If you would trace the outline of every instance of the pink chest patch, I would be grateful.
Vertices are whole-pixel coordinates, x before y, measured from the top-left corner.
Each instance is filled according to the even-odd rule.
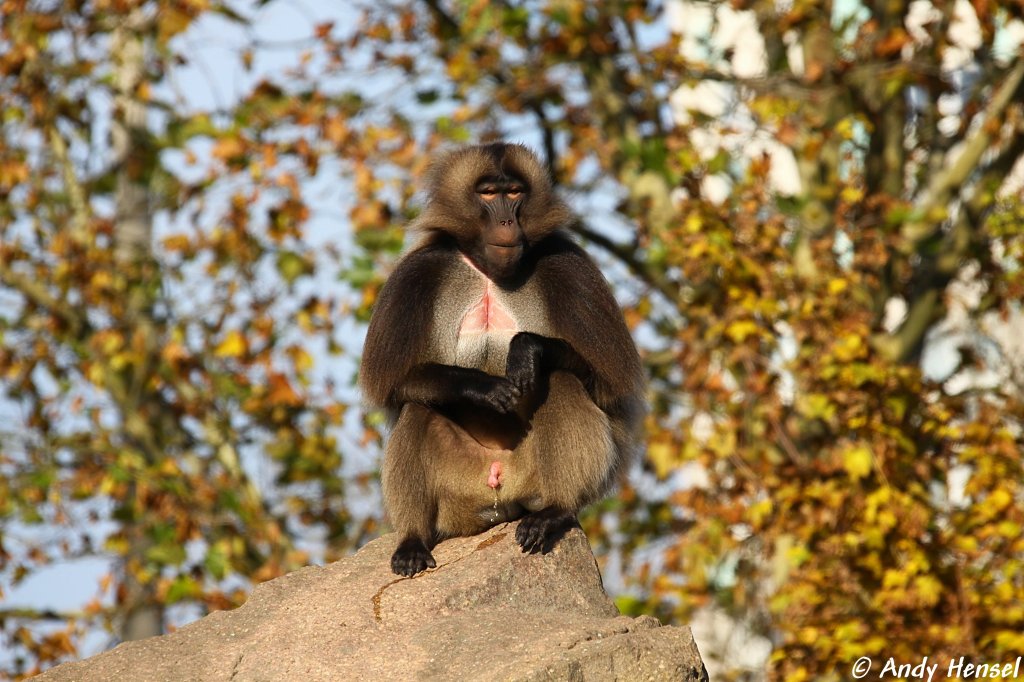
[[[495,285],[484,276],[485,288],[481,299],[474,304],[463,319],[460,329],[460,334],[472,333],[513,332],[518,329],[516,321],[495,295]]]
[[[464,318],[460,329],[461,333],[485,333],[490,332],[513,331],[517,329],[515,321],[508,312],[494,296],[492,290],[492,285],[489,281],[482,297],[469,311]]]

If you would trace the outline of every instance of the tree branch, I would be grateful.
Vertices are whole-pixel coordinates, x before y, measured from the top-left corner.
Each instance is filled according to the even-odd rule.
[[[65,622],[73,620],[79,620],[100,615],[105,612],[109,613],[111,609],[105,609],[97,612],[75,611],[58,611],[51,609],[39,609],[28,607],[11,607],[0,609],[0,622],[10,619],[33,620],[49,620]]]
[[[443,38],[448,39],[454,38],[462,34],[459,24],[442,8],[437,0],[423,0],[424,4],[427,6],[444,33]]]
[[[942,244],[933,255],[923,257],[925,261],[919,269],[917,293],[912,299],[906,319],[894,334],[880,334],[872,339],[873,345],[883,356],[895,361],[908,362],[919,358],[927,332],[944,307],[942,292],[956,274],[975,242],[975,236],[983,221],[985,211],[992,206],[994,194],[1002,180],[1024,150],[1024,136],[1018,135],[991,160],[974,184],[974,195],[962,205],[948,234],[942,235]],[[1011,103],[1018,101],[1024,86],[1024,59],[1020,59],[994,96],[981,124],[966,142],[959,156],[941,172],[934,175],[931,182],[922,194],[913,219],[903,226],[902,235],[909,241],[908,250],[915,250],[926,241],[937,236],[943,223],[932,217],[948,205],[954,193],[976,172],[984,154],[990,153],[993,140],[999,129],[997,124]]]
[[[589,242],[595,244],[625,264],[630,271],[642,281],[654,288],[675,304],[680,303],[682,292],[680,285],[665,275],[664,271],[640,259],[635,249],[629,246],[619,244],[588,227],[581,221],[577,221],[572,230]]]
[[[906,319],[899,329],[892,334],[878,334],[871,338],[871,344],[880,355],[893,362],[906,362],[920,355],[924,338],[942,306],[939,287],[932,287],[916,298],[910,305]]]
[[[69,327],[73,336],[79,338],[90,328],[85,316],[79,309],[52,295],[43,282],[12,270],[6,263],[0,262],[0,281],[24,295],[30,302],[57,317]]]
[[[997,122],[1012,102],[1020,100],[1024,82],[1024,59],[1019,59],[993,97],[981,123],[964,145],[958,156],[940,172],[932,176],[931,181],[916,203],[914,218],[903,225],[902,234],[912,249],[936,233],[940,228],[936,221],[928,219],[937,211],[944,208],[949,202],[953,190],[962,186],[976,169],[983,155],[990,150],[994,136],[998,130]]]
[[[64,139],[56,128],[52,126],[49,130],[50,143],[55,156],[61,167],[64,181],[69,196],[72,213],[71,233],[75,241],[80,244],[87,244],[89,240],[88,235],[88,229],[90,213],[85,191],[78,179],[68,153],[67,145]]]
[[[979,221],[979,226],[982,216],[982,212],[993,204],[998,191],[1018,161],[1024,153],[1024,127],[1020,127],[1013,141],[1004,148],[986,167],[977,185],[978,189],[966,205],[972,213],[972,217]]]

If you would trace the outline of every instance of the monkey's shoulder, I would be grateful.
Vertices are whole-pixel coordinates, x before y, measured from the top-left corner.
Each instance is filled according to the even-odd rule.
[[[561,308],[572,300],[587,300],[613,306],[617,313],[618,307],[614,303],[609,284],[594,261],[587,252],[567,235],[556,233],[537,245],[533,254],[532,277],[550,306]]]
[[[534,250],[541,258],[560,257],[581,257],[589,259],[584,249],[566,232],[562,230],[558,230],[546,236],[535,244]]]
[[[602,392],[608,396],[639,395],[643,387],[642,370],[637,349],[609,284],[592,258],[568,236],[555,233],[539,251],[534,279],[549,315],[553,335],[566,340],[597,372]]]
[[[408,280],[419,280],[418,283],[426,285],[435,282],[439,283],[443,277],[459,259],[457,250],[445,245],[428,243],[415,247],[400,258],[387,281],[402,282]]]

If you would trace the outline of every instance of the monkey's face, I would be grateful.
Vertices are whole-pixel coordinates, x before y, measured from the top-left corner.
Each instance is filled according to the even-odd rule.
[[[428,176],[428,201],[424,211],[412,225],[412,229],[443,235],[455,241],[460,251],[479,269],[494,281],[511,286],[523,272],[523,263],[531,247],[559,228],[567,227],[575,219],[567,206],[555,196],[547,169],[531,151],[522,145],[496,143],[464,148],[441,156],[431,166]]]
[[[520,220],[520,209],[527,198],[528,189],[524,182],[512,176],[496,175],[482,177],[475,185],[474,190],[480,210],[481,227],[479,241],[475,248],[471,248],[471,257],[488,276],[497,281],[508,279],[515,274],[525,248],[525,236]]]

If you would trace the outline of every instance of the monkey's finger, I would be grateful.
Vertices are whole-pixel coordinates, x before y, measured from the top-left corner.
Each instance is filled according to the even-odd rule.
[[[516,532],[516,539],[523,552],[534,554],[541,550],[544,546],[545,532],[544,528],[536,523],[529,519],[524,519],[520,524]]]
[[[530,554],[534,554],[543,553],[544,541],[544,535],[540,533],[540,535],[532,539],[532,541],[528,548],[525,551]]]
[[[525,395],[532,392],[535,384],[534,377],[532,374],[526,374],[521,376],[510,377],[510,381],[520,395]]]
[[[517,407],[521,394],[518,388],[511,383],[507,383],[494,391],[491,395],[491,406],[498,411],[502,413],[507,413],[514,410]]]
[[[420,557],[393,557],[391,562],[393,573],[407,577],[411,577],[427,569],[436,567],[436,563],[431,555],[426,558]]]

